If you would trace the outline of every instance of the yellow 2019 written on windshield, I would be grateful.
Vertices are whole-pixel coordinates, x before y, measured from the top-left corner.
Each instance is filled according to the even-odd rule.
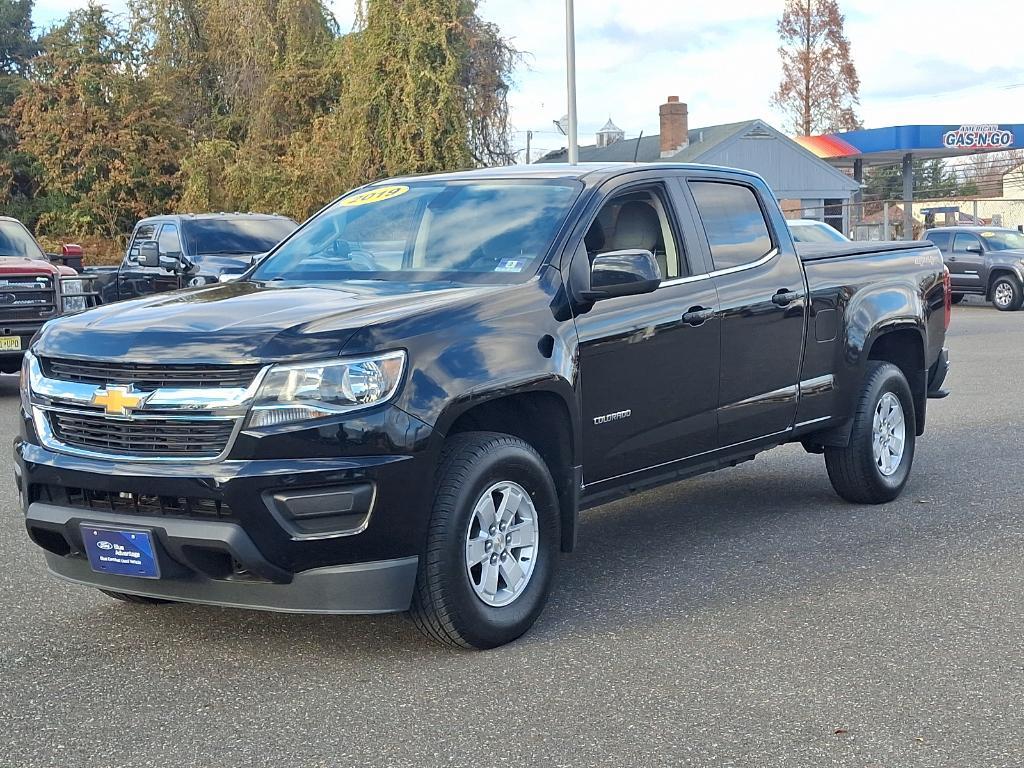
[[[394,185],[374,188],[343,199],[340,203],[341,206],[346,207],[358,206],[380,202],[394,198],[409,192],[409,187],[402,185]]]

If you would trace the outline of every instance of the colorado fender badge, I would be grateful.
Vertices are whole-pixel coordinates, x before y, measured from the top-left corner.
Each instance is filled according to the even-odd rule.
[[[593,420],[594,424],[598,425],[621,420],[631,417],[631,410],[624,410],[596,417]]]

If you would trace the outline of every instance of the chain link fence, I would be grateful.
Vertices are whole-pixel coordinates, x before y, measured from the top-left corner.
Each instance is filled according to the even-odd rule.
[[[803,201],[789,200],[780,201],[786,219],[810,219],[825,222],[855,241],[874,241],[919,239],[925,230],[935,227],[961,225],[1007,227],[1024,231],[1024,198],[973,198],[947,199],[915,200],[912,205],[913,224],[911,233],[905,232],[904,205],[903,200],[861,202],[849,201],[827,201],[823,204],[807,204]]]

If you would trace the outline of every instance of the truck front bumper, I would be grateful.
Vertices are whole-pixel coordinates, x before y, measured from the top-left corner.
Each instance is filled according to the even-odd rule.
[[[434,448],[425,430],[410,430],[409,453],[351,457],[235,460],[207,464],[127,462],[85,458],[54,452],[23,437],[15,441],[16,476],[29,537],[44,550],[49,571],[62,578],[103,589],[179,601],[293,612],[326,613],[377,613],[409,609],[419,558],[425,543],[432,491]],[[93,571],[86,554],[82,525],[122,529],[143,529],[151,534],[159,567],[158,580]]]
[[[222,522],[182,520],[140,516],[127,521],[123,516],[91,512],[35,502],[26,511],[26,525],[33,539],[44,547],[48,569],[56,576],[73,582],[113,591],[177,601],[286,612],[336,614],[379,613],[406,610],[410,604],[418,563],[416,556],[386,560],[315,568],[292,574],[281,571],[265,560],[239,525]],[[85,523],[139,527],[153,532],[166,576],[159,579],[144,579],[94,572],[82,552],[81,524]],[[205,560],[210,552],[223,552],[245,566],[247,575],[225,574],[223,578],[212,578],[205,573],[210,561]]]

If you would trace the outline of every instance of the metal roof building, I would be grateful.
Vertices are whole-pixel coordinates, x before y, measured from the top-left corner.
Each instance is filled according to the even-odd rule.
[[[802,217],[826,220],[845,233],[849,227],[847,216],[850,201],[859,190],[859,184],[850,176],[835,168],[795,141],[759,119],[692,129],[688,127],[686,105],[671,97],[661,108],[661,134],[632,139],[622,139],[602,146],[603,133],[598,133],[598,144],[579,147],[580,162],[671,162],[700,163],[732,167],[752,171],[764,177],[779,200],[788,202],[787,210]],[[564,149],[549,153],[536,162],[566,162],[568,152]]]

